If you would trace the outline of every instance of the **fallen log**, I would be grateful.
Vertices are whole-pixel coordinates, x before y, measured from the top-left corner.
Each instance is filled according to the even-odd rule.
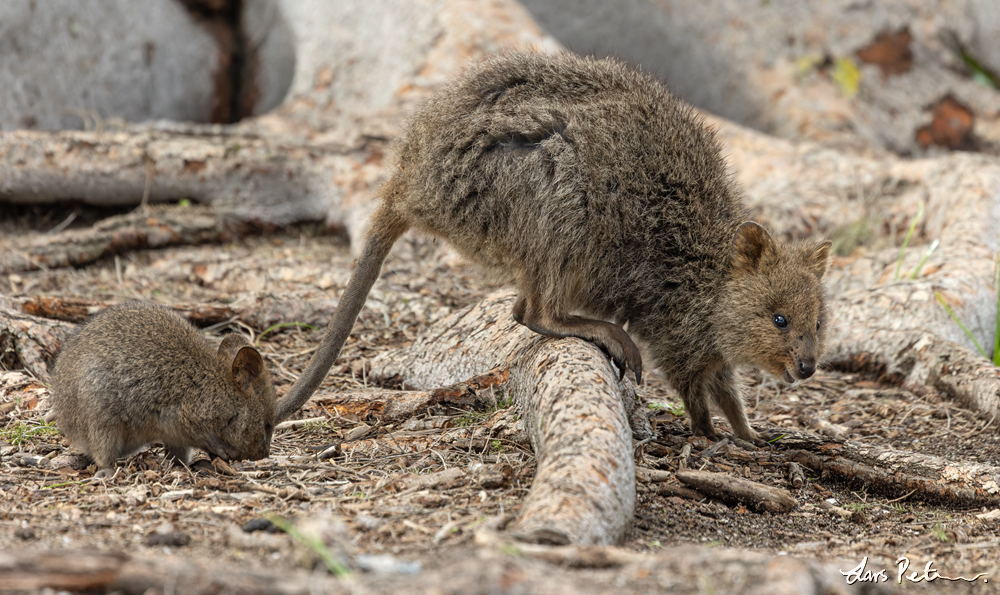
[[[205,327],[229,321],[240,321],[255,329],[262,330],[276,324],[292,320],[305,324],[321,327],[328,323],[337,303],[335,299],[319,291],[305,291],[284,294],[248,292],[242,294],[229,303],[211,303],[175,302],[167,305],[198,327]],[[7,299],[8,307],[20,309],[23,313],[36,317],[41,321],[48,319],[77,323],[82,322],[116,303],[95,299],[53,296],[28,296]]]
[[[0,296],[0,363],[7,369],[26,369],[33,375],[44,382],[49,381],[48,367],[52,362],[61,344],[69,335],[74,325],[32,316],[21,312],[12,300],[4,296]]]
[[[742,504],[761,512],[781,513],[790,511],[798,506],[797,501],[785,490],[738,477],[713,472],[689,470],[679,470],[675,474],[679,481],[703,494],[720,500],[728,504]]]
[[[73,199],[100,205],[128,205],[189,199],[202,204],[238,207],[240,220],[259,220],[275,225],[301,220],[342,220],[341,199],[353,190],[341,184],[347,177],[354,186],[374,183],[378,179],[385,140],[367,139],[355,146],[290,143],[218,126],[177,126],[173,131],[135,125],[124,132],[63,131],[56,133],[20,130],[0,134],[0,201],[17,203],[50,202]]]
[[[378,389],[345,393],[323,393],[312,398],[309,402],[329,412],[344,416],[356,416],[362,420],[376,420],[385,424],[393,424],[422,415],[432,408],[444,406],[465,409],[481,409],[497,404],[486,389],[502,385],[509,378],[509,370],[500,368],[450,386],[424,391],[410,391]]]
[[[454,314],[427,329],[411,348],[380,355],[372,363],[372,375],[377,381],[403,383],[406,387],[421,388],[450,384],[504,364],[510,367],[509,392],[521,410],[538,462],[536,476],[513,531],[525,539],[586,544],[608,544],[620,539],[632,516],[635,503],[635,475],[629,419],[635,409],[635,391],[627,381],[621,383],[607,358],[593,345],[576,339],[554,340],[540,336],[513,321],[510,312],[515,297],[509,292],[499,292],[474,306]]]
[[[862,486],[870,492],[894,499],[913,499],[958,508],[981,507],[994,507],[1000,505],[1000,495],[980,488],[944,484],[928,478],[906,473],[892,472],[878,468],[844,457],[830,457],[804,456],[792,454],[793,460],[811,468],[815,472],[826,478],[853,486]]]
[[[845,592],[842,570],[855,567],[858,560],[814,560],[755,551],[724,548],[673,547],[651,554],[604,546],[545,546],[511,541],[508,536],[483,530],[476,533],[476,547],[456,549],[442,561],[421,569],[418,574],[356,573],[338,579],[324,573],[304,569],[276,570],[198,559],[181,555],[147,557],[89,550],[13,550],[0,553],[0,569],[19,568],[18,583],[8,582],[13,576],[0,571],[0,589],[7,591],[8,584],[19,590],[74,589],[73,585],[85,585],[93,591],[137,595],[154,592],[202,595],[237,593],[252,595],[308,595],[313,593],[371,595],[441,591],[443,584],[452,593],[501,592],[598,594],[612,592],[624,595],[667,591],[684,595],[704,594],[706,586],[715,593],[746,592],[747,585],[753,585],[753,592],[774,595]],[[245,543],[242,547],[249,550],[267,543],[274,550],[291,547],[289,536],[252,534],[269,539],[247,539],[237,526],[229,532]],[[74,583],[58,581],[71,576]],[[891,564],[873,559],[870,563]]]
[[[785,450],[785,456],[792,461],[810,469],[824,478],[851,485],[862,485],[871,492],[890,498],[904,498],[946,505],[950,507],[1000,506],[1000,467],[982,463],[950,460],[935,456],[847,440],[834,440],[808,432],[783,428],[781,439],[775,445]]]
[[[185,207],[167,208],[156,206],[104,219],[90,228],[68,230],[53,234],[39,233],[15,236],[10,239],[0,240],[0,274],[85,265],[104,257],[135,249],[228,242],[236,236],[259,230],[255,226],[226,221],[222,214],[209,207]]]
[[[115,303],[100,300],[75,297],[43,296],[29,296],[18,300],[24,312],[34,316],[76,323],[82,322],[102,311]],[[218,304],[193,304],[177,303],[169,306],[197,326],[202,327],[233,319],[239,318],[239,314],[230,306]]]
[[[776,445],[786,450],[789,457],[797,456],[800,449],[815,461],[839,457],[877,468],[889,474],[902,474],[924,477],[943,484],[950,483],[1000,496],[1000,467],[972,461],[955,461],[932,455],[849,440],[837,441],[810,432],[782,428],[783,435]],[[815,468],[817,463],[799,461],[807,466]]]
[[[114,581],[128,558],[124,553],[114,552],[56,551],[35,551],[30,553],[10,551],[0,552],[0,592],[31,591],[47,588],[68,591],[87,591],[105,587]]]

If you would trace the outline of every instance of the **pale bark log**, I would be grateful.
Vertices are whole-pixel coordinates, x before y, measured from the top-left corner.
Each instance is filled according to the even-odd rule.
[[[823,476],[842,483],[862,485],[872,492],[891,498],[903,498],[960,507],[1000,506],[1000,467],[980,463],[948,460],[940,457],[851,441],[834,440],[804,431],[783,429],[779,446],[787,450],[787,457]]]
[[[540,336],[513,321],[510,313],[515,297],[509,292],[499,292],[479,304],[456,313],[427,329],[411,348],[378,357],[372,364],[373,377],[400,381],[407,387],[421,388],[449,384],[503,364],[510,365],[509,390],[520,408],[538,461],[538,471],[514,531],[530,539],[566,539],[573,544],[612,543],[620,539],[633,514],[635,502],[635,475],[629,417],[635,409],[635,391],[627,381],[620,383],[607,358],[594,346],[576,339],[554,340]]]
[[[808,432],[781,428],[782,436],[778,445],[790,452],[800,448],[822,457],[842,457],[874,467],[890,474],[905,474],[919,476],[944,484],[953,484],[957,487],[965,487],[1000,496],[1000,467],[968,461],[955,461],[936,456],[849,440],[845,441],[834,440]]]
[[[571,546],[553,547],[514,542],[501,535],[480,530],[476,535],[476,547],[454,549],[446,559],[426,565],[417,576],[355,572],[347,579],[336,579],[324,573],[302,570],[278,571],[193,559],[182,554],[156,557],[130,557],[116,552],[23,550],[4,552],[0,558],[3,568],[19,568],[19,581],[14,588],[34,590],[88,585],[98,592],[115,592],[132,595],[154,592],[200,595],[231,593],[254,595],[307,595],[313,593],[371,595],[407,593],[465,593],[484,592],[573,593],[584,595],[613,592],[625,595],[666,591],[683,595],[704,593],[706,584],[719,593],[746,592],[747,585],[753,585],[752,593],[800,595],[815,593],[861,593],[845,585],[840,569],[854,568],[859,560],[812,560],[737,549],[680,547],[660,550],[654,555],[605,546]],[[291,543],[288,536],[268,535],[272,549]],[[264,540],[248,540],[244,548],[252,550]],[[75,570],[74,583],[58,582]],[[0,588],[12,583],[4,583],[5,575],[0,571]]]
[[[55,234],[18,235],[10,239],[0,240],[0,274],[33,270],[85,265],[106,256],[140,248],[160,248],[178,244],[191,245],[231,241],[239,232],[235,224],[227,224],[212,208],[195,207],[174,209],[152,208],[106,219],[87,229],[65,231]]]
[[[354,415],[363,420],[392,424],[401,422],[422,415],[433,407],[446,406],[467,409],[481,409],[496,404],[487,389],[501,385],[509,379],[509,369],[497,369],[450,386],[424,391],[408,391],[379,389],[346,393],[318,393],[308,401],[328,411],[335,410],[341,416]]]
[[[0,592],[39,590],[47,587],[61,590],[84,591],[107,586],[116,578],[127,558],[126,554],[113,552],[98,552],[60,551],[36,551],[27,556],[25,552],[0,552]]]
[[[325,219],[342,222],[341,200],[360,186],[372,186],[380,176],[384,141],[372,140],[354,147],[332,145],[287,143],[277,139],[236,133],[222,126],[179,127],[176,132],[136,126],[127,132],[104,132],[67,131],[56,133],[17,131],[0,134],[0,202],[50,202],[72,199],[102,205],[137,205],[145,195],[150,203],[188,199],[225,208],[241,219],[280,224],[305,219]]]
[[[95,315],[114,304],[115,303],[92,299],[75,297],[41,296],[30,296],[14,299],[25,313],[35,316],[75,323],[80,323]],[[246,311],[239,313],[228,305],[199,303],[177,303],[169,306],[194,324],[202,327],[232,319],[239,318],[241,314],[249,317],[250,313]]]
[[[197,326],[203,327],[229,320],[239,320],[256,329],[262,330],[281,322],[294,321],[319,327],[327,325],[337,304],[337,300],[318,290],[286,293],[282,294],[247,292],[240,295],[229,304],[180,302],[165,304]],[[32,296],[21,298],[6,298],[8,304],[42,320],[48,319],[79,323],[117,303],[85,298],[65,298],[54,296]]]

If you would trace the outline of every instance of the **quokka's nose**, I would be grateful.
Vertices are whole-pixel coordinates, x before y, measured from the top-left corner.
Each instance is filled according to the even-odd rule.
[[[815,372],[815,363],[811,362],[803,361],[799,361],[797,365],[800,379],[806,379],[812,376]]]

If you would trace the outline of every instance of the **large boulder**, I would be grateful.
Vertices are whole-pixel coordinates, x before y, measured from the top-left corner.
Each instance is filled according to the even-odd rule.
[[[1000,148],[1000,103],[996,74],[1000,72],[1000,15],[990,0],[897,0],[865,2],[707,0],[700,2],[674,0],[522,0],[533,16],[568,48],[585,54],[616,55],[660,76],[678,95],[698,106],[736,122],[786,138],[803,138],[855,149],[884,149],[907,155],[919,155],[939,147],[996,151]]]
[[[294,68],[294,50],[290,33],[277,3],[265,0],[203,2],[199,0],[147,0],[140,3],[117,0],[94,0],[83,3],[72,0],[11,0],[0,4],[0,89],[0,130],[27,128],[45,130],[104,128],[107,120],[135,122],[158,119],[197,122],[232,122],[243,116],[262,113],[280,104],[289,86]]]

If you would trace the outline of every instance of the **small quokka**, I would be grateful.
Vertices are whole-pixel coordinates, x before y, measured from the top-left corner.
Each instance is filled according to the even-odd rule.
[[[268,457],[277,404],[272,379],[262,357],[243,335],[227,334],[216,352],[189,322],[167,308],[144,302],[127,302],[106,309],[80,328],[68,341],[56,358],[51,398],[53,418],[70,443],[97,462],[97,477],[106,477],[114,472],[115,461],[153,442],[162,442],[171,456],[188,464],[193,446],[225,460],[256,460]]]
[[[822,280],[828,265],[830,242],[790,245],[774,239],[762,226],[751,223],[713,132],[654,79],[613,60],[514,53],[492,57],[475,66],[417,110],[405,132],[395,141],[396,169],[383,187],[364,250],[321,344],[304,373],[279,406],[278,419],[284,419],[308,399],[336,359],[394,241],[411,226],[447,240],[466,258],[485,267],[518,290],[512,317],[534,331],[552,337],[580,337],[604,349],[622,373],[629,367],[640,381],[642,358],[630,335],[645,343],[659,368],[684,399],[694,434],[716,438],[708,404],[716,402],[740,439],[757,439],[747,420],[735,369],[752,365],[790,382],[812,376],[824,347],[826,309]]]

